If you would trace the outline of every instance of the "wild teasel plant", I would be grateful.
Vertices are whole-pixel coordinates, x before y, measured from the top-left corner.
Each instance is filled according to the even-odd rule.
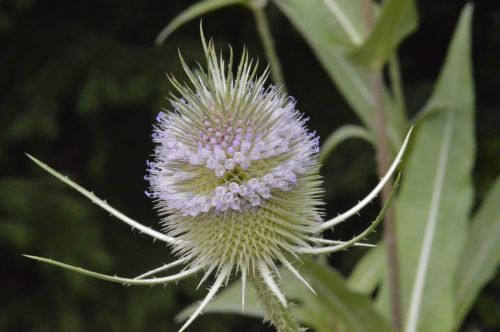
[[[321,180],[317,155],[319,140],[315,133],[306,130],[307,119],[297,110],[295,101],[278,86],[265,86],[269,70],[258,76],[258,67],[244,50],[234,75],[232,50],[227,65],[222,55],[217,57],[213,42],[206,43],[202,36],[207,65],[191,71],[181,57],[181,62],[191,84],[182,84],[173,77],[168,77],[179,95],[171,94],[170,100],[173,111],[159,113],[153,136],[155,144],[154,160],[148,163],[149,196],[154,200],[163,226],[163,232],[156,231],[128,217],[77,184],[35,158],[27,155],[38,165],[67,184],[116,217],[141,232],[168,244],[179,259],[134,278],[126,278],[102,274],[41,257],[25,255],[27,257],[97,278],[128,285],[158,285],[180,280],[203,272],[201,284],[213,276],[215,279],[203,301],[180,329],[184,331],[233,275],[242,279],[242,309],[244,305],[247,280],[253,285],[269,319],[279,331],[300,331],[289,310],[286,299],[276,279],[279,264],[285,267],[313,292],[312,288],[293,265],[306,255],[328,254],[356,245],[367,245],[359,242],[378,226],[390,202],[389,198],[378,216],[365,231],[346,242],[323,240],[322,234],[357,213],[374,199],[395,172],[408,143],[411,130],[406,137],[395,159],[385,175],[371,192],[351,209],[330,220],[322,221]],[[182,265],[181,271],[173,275],[157,276],[167,270]],[[398,176],[392,194],[399,182]]]

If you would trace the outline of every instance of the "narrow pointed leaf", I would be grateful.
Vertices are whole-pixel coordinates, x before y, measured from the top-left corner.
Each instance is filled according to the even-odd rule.
[[[403,310],[405,319],[404,332],[424,331],[428,332],[451,331],[454,325],[455,301],[455,276],[459,265],[460,255],[464,246],[468,219],[472,203],[471,173],[474,160],[474,95],[471,68],[470,50],[472,6],[468,5],[463,11],[458,24],[435,90],[426,108],[427,116],[422,118],[416,126],[411,152],[406,160],[405,175],[396,206],[397,233],[399,246]],[[382,293],[381,303],[384,311],[388,313],[387,286]]]
[[[156,45],[161,45],[165,41],[167,37],[181,26],[196,18],[215,10],[228,6],[240,4],[244,4],[246,2],[243,0],[203,0],[196,3],[189,7],[176,17],[160,32],[155,41]]]
[[[347,249],[352,246],[356,243],[365,239],[368,235],[374,231],[378,224],[382,221],[387,210],[391,205],[394,196],[399,186],[400,179],[401,173],[399,173],[395,181],[392,189],[380,212],[370,226],[365,229],[362,233],[343,243],[332,246],[323,247],[315,248],[301,248],[297,251],[310,254],[323,254],[332,253]]]
[[[457,316],[457,330],[477,296],[486,283],[493,278],[500,264],[500,211],[498,204],[500,201],[500,177],[498,177],[481,206],[479,210],[475,215],[470,226],[468,239],[460,261],[459,271],[457,274],[456,293],[455,298],[457,306],[456,312]]]
[[[412,0],[388,0],[384,5],[381,14],[371,35],[361,47],[353,55],[355,59],[376,69],[380,69],[386,62],[389,58],[396,50],[399,44],[409,35],[416,30],[418,24],[418,20],[415,2]]]
[[[181,280],[199,272],[204,267],[193,267],[170,276],[166,276],[158,278],[142,279],[126,278],[110,275],[103,274],[99,273],[61,262],[47,258],[29,255],[23,255],[24,257],[62,268],[82,275],[89,276],[94,278],[117,283],[131,285],[145,285],[149,286],[168,283]]]
[[[350,209],[343,213],[329,220],[322,223],[319,227],[322,231],[323,230],[330,228],[346,220],[352,216],[357,213],[362,209],[378,195],[385,185],[392,177],[397,168],[401,162],[411,136],[412,130],[413,132],[413,127],[411,127],[407,134],[406,138],[401,146],[399,151],[392,163],[389,167],[384,176],[381,178],[379,182],[372,191],[368,194],[354,206]]]

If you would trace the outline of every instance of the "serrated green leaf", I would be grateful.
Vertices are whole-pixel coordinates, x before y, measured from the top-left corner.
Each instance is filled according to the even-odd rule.
[[[500,210],[497,205],[500,201],[500,177],[497,177],[496,181],[478,211],[475,215],[470,226],[469,234],[466,245],[461,258],[457,276],[455,301],[457,305],[456,310],[457,319],[456,324],[457,330],[480,291],[495,274],[500,264]]]
[[[238,4],[245,4],[245,0],[204,0],[196,3],[189,7],[177,16],[160,32],[155,41],[156,45],[161,45],[165,41],[167,37],[181,26],[194,19],[215,10],[225,7]]]
[[[345,280],[333,269],[308,259],[301,268],[301,272],[305,278],[311,285],[318,295],[314,294],[309,290],[294,276],[287,270],[280,271],[282,285],[287,298],[295,304],[290,306],[299,320],[316,331],[321,332],[331,332],[334,325],[343,331],[391,331],[388,322],[377,313],[368,297],[351,291],[346,285]],[[241,307],[241,282],[236,282],[220,293],[221,294],[207,306],[204,312],[221,313],[231,313],[242,314]],[[253,291],[247,291],[244,315],[263,318],[265,313],[260,309]],[[195,303],[180,313],[175,319],[183,321],[196,307]]]
[[[374,117],[373,112],[374,98],[372,88],[373,73],[369,67],[353,60],[351,54],[360,44],[367,34],[365,25],[363,21],[363,0],[274,0],[274,2],[302,35],[314,52],[319,61],[348,103],[367,128],[374,129]],[[400,145],[406,129],[395,109],[393,103],[384,88],[384,106],[387,113],[388,123],[388,135],[392,144],[396,147]]]
[[[405,177],[396,206],[397,233],[399,246],[400,271],[403,309],[405,318],[404,331],[409,332],[423,331],[427,332],[450,331],[454,327],[455,313],[455,276],[459,265],[460,255],[464,245],[467,228],[467,221],[472,203],[471,173],[474,161],[474,94],[471,68],[470,47],[472,6],[468,5],[464,9],[457,27],[435,90],[426,108],[427,116],[421,119],[417,125],[412,147],[405,166]],[[388,312],[387,297],[387,286],[382,293],[383,311]]]
[[[418,20],[415,2],[412,0],[388,0],[383,7],[382,12],[372,33],[366,41],[353,55],[355,59],[377,70],[381,68],[395,51],[400,43],[409,35],[416,30],[418,24]]]

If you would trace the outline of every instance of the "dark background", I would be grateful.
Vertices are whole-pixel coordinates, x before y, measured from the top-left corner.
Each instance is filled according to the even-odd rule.
[[[197,20],[176,31],[163,47],[154,47],[153,40],[162,27],[194,1],[84,1],[0,0],[0,212],[0,331],[174,331],[180,327],[172,319],[185,305],[201,298],[205,291],[194,292],[198,280],[193,278],[162,288],[125,287],[79,276],[25,259],[20,254],[29,253],[53,258],[106,273],[133,276],[172,260],[168,248],[130,229],[37,167],[24,156],[24,151],[34,155],[97,194],[133,218],[155,227],[158,219],[152,208],[153,204],[144,194],[147,185],[143,178],[152,147],[150,136],[154,119],[161,108],[169,106],[165,98],[171,88],[164,72],[174,73],[183,81],[177,51],[179,47],[190,64],[202,57]],[[500,6],[493,1],[477,1],[474,19],[473,51],[477,98],[477,161],[474,175],[477,201],[481,199],[499,170],[500,84]],[[324,138],[339,125],[358,122],[325,73],[304,41],[282,14],[271,4],[267,10],[290,94],[297,98],[299,108],[311,117],[310,126]],[[400,56],[409,112],[414,115],[425,102],[439,71],[453,30],[464,1],[418,1],[421,28],[402,45]],[[341,146],[323,169],[329,214],[336,214],[363,196],[376,182],[373,151],[365,142],[349,141]],[[232,7],[204,17],[205,34],[214,37],[220,48],[230,43],[237,51],[246,45],[254,57],[264,58],[251,13],[240,7]],[[464,330],[479,328],[484,331],[500,328],[500,279],[498,275],[482,293],[466,322]],[[268,329],[258,320],[232,315],[204,315],[193,324],[191,331],[262,331]],[[364,250],[357,249],[332,256],[331,264],[347,274]],[[370,211],[364,212],[360,220],[338,230],[340,237],[348,238],[375,214],[375,204]]]

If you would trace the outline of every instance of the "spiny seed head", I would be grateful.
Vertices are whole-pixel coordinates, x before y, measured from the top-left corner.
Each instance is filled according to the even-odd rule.
[[[318,137],[305,128],[307,120],[295,107],[295,101],[284,93],[280,87],[264,85],[268,75],[267,69],[260,77],[256,74],[257,68],[244,52],[234,75],[232,51],[228,63],[217,57],[212,41],[207,44],[203,42],[207,63],[206,71],[201,66],[193,71],[181,60],[191,84],[181,84],[174,78],[170,78],[179,95],[170,97],[172,110],[158,115],[153,137],[155,143],[154,160],[148,164],[149,195],[154,198],[167,234],[179,240],[174,246],[175,253],[190,258],[191,264],[217,270],[229,265],[244,273],[251,272],[261,263],[271,266],[288,254],[295,254],[294,248],[306,244],[310,236],[317,231],[320,220],[319,201],[321,179],[318,174]]]

